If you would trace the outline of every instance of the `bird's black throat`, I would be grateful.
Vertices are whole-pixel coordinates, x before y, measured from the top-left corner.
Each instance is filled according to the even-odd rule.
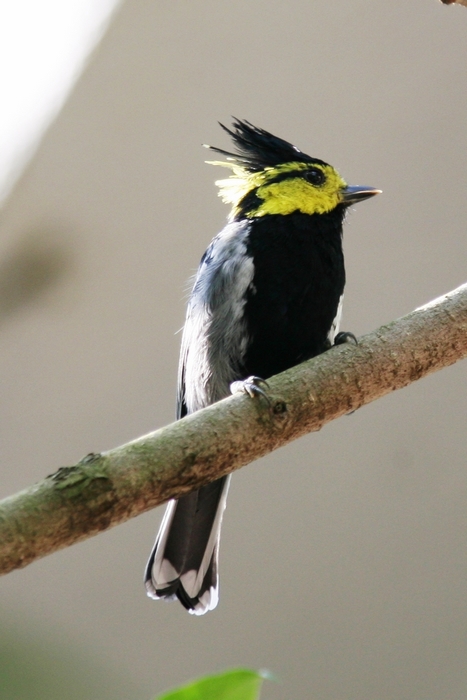
[[[247,255],[254,259],[254,277],[248,290],[244,311],[247,324],[248,342],[244,360],[245,376],[256,375],[267,378],[325,351],[330,345],[328,336],[337,313],[345,282],[345,272],[342,245],[342,228],[345,210],[342,206],[327,214],[308,215],[297,212],[286,216],[269,215],[253,219],[247,241]]]

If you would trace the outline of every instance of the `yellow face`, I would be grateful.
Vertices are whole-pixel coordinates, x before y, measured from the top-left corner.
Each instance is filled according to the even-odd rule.
[[[242,200],[249,194],[255,193],[255,205],[249,210],[243,211],[244,216],[251,218],[272,214],[286,215],[296,211],[306,214],[323,214],[331,211],[343,201],[342,194],[347,185],[337,171],[331,166],[319,163],[306,163],[294,162],[266,168],[259,172],[249,172],[236,164],[216,162],[215,164],[231,168],[234,173],[230,178],[216,182],[220,189],[219,194],[225,202],[233,205],[232,218],[240,212]]]

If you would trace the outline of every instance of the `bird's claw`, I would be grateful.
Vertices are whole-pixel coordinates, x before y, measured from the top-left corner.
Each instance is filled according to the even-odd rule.
[[[230,384],[230,390],[232,394],[241,393],[246,394],[252,398],[260,396],[264,397],[270,405],[271,401],[266,392],[260,386],[262,383],[265,387],[269,388],[267,381],[257,376],[251,376],[243,380],[237,381]]]
[[[353,333],[349,332],[340,332],[335,336],[334,343],[335,346],[346,344],[352,344],[356,346],[358,345],[358,341],[356,337]]]

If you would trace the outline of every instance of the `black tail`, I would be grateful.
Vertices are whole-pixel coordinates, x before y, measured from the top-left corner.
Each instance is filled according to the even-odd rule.
[[[218,553],[221,523],[231,476],[220,479],[178,500],[173,500],[169,502],[158,534],[146,568],[145,583],[148,595],[153,598],[179,599],[183,606],[191,613],[200,615],[216,607],[218,600]]]

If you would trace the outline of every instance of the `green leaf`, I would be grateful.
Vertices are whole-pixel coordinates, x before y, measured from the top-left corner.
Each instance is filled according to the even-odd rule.
[[[203,677],[178,689],[173,690],[159,696],[154,700],[257,700],[259,696],[259,691],[265,675],[248,669],[236,669],[213,675]]]

